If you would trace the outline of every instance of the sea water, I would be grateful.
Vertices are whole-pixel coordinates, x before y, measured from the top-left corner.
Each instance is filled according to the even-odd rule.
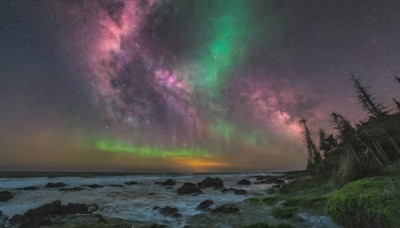
[[[266,216],[271,208],[263,206],[245,205],[245,199],[252,197],[262,198],[267,196],[271,184],[236,185],[241,179],[246,178],[255,182],[254,175],[279,175],[268,173],[257,174],[158,174],[113,176],[93,176],[89,177],[77,176],[70,177],[66,176],[52,177],[0,178],[0,191],[6,190],[11,191],[14,197],[9,201],[0,203],[0,210],[5,215],[11,217],[16,214],[22,214],[28,210],[59,199],[63,204],[72,203],[96,204],[99,208],[95,213],[112,218],[117,218],[134,221],[150,222],[177,227],[182,227],[189,223],[196,223],[196,219],[203,223],[209,222],[217,224],[216,218],[205,217],[205,213],[196,209],[199,204],[205,200],[210,200],[214,201],[212,208],[229,203],[240,205],[242,215],[231,217],[223,215],[217,219],[221,221],[222,227],[229,227],[229,223],[241,224],[262,221],[276,223],[274,218]],[[178,195],[176,190],[186,182],[196,183],[201,181],[207,177],[218,177],[223,180],[225,188],[245,189],[249,194],[241,195],[236,195],[231,191],[224,193],[219,189],[210,188],[202,189],[204,194],[192,195]],[[182,217],[176,218],[161,215],[157,210],[153,210],[154,206],[163,207],[167,206],[177,208]],[[66,184],[64,188],[83,187],[81,191],[61,191],[57,188],[48,188],[44,187],[49,183],[62,182]],[[318,227],[320,222],[321,227],[334,226],[326,215],[311,226]],[[173,179],[177,183],[173,186],[156,185],[155,182],[162,182],[168,179]],[[20,190],[24,187],[37,187],[37,190]],[[92,184],[103,185],[99,188],[91,188],[87,186]],[[123,183],[132,181],[137,182],[137,185],[127,185]],[[250,221],[233,221],[232,219],[248,220]],[[310,221],[315,221],[316,217],[311,216]]]

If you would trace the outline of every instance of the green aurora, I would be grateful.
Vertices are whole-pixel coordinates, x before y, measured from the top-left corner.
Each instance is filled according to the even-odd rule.
[[[109,153],[124,153],[129,154],[136,155],[140,157],[159,158],[175,158],[179,157],[184,158],[186,157],[207,158],[211,157],[211,153],[207,151],[201,149],[195,148],[168,149],[164,149],[155,147],[141,146],[136,146],[131,143],[119,141],[119,140],[104,139],[100,139],[93,142],[93,148]]]
[[[249,1],[234,0],[224,4],[224,2],[217,2],[220,4],[217,19],[213,21],[210,32],[211,39],[207,42],[204,48],[200,53],[201,59],[201,75],[196,75],[199,79],[199,89],[206,93],[210,97],[214,97],[219,94],[221,86],[226,80],[230,73],[229,70],[237,61],[240,56],[240,53],[244,44],[244,38],[246,37],[248,24],[247,22],[249,6]]]

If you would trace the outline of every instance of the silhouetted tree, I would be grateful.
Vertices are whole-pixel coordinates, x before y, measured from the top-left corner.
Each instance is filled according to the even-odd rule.
[[[300,122],[302,125],[304,130],[303,135],[304,133],[304,139],[307,146],[308,158],[307,169],[310,170],[314,168],[315,168],[316,165],[320,163],[321,159],[321,156],[312,138],[311,133],[304,118],[303,117],[300,121]]]
[[[400,82],[400,77],[396,75],[394,75],[395,79],[399,84]]]
[[[398,111],[400,112],[400,102],[399,102],[395,99],[393,97],[393,100],[396,105]]]
[[[323,151],[324,158],[327,158],[331,152],[337,148],[337,141],[332,134],[331,134],[327,136],[325,132],[321,129],[320,128],[319,135],[319,141],[320,139],[319,150],[322,151]]]
[[[367,87],[365,87],[361,84],[360,79],[356,78],[354,74],[351,74],[351,78],[353,82],[356,89],[356,92],[363,108],[368,112],[371,117],[373,117],[378,120],[387,113],[385,110],[386,108],[381,104],[376,102],[375,100],[369,92]]]

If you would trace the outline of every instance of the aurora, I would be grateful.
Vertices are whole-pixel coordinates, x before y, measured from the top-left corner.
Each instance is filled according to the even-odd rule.
[[[145,0],[41,1],[5,0],[0,3],[1,56],[0,61],[0,170],[71,170],[80,169],[98,171],[104,170],[145,171],[233,171],[290,170],[303,168],[307,162],[300,119],[304,116],[316,138],[320,129],[332,129],[328,114],[334,110],[354,122],[363,118],[362,109],[355,104],[354,92],[348,86],[348,70],[354,71],[373,87],[372,94],[380,94],[377,100],[389,101],[397,96],[398,88],[387,78],[400,72],[396,61],[399,57],[398,32],[382,27],[397,28],[398,15],[392,9],[398,9],[395,3],[356,4],[333,1],[311,2],[304,1],[186,0]],[[384,104],[395,110],[394,104]]]

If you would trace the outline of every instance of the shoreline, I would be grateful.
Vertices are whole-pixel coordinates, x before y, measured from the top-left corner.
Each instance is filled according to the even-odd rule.
[[[170,227],[183,227],[187,225],[198,228],[200,224],[212,225],[219,223],[236,227],[243,227],[257,223],[276,225],[284,223],[289,227],[298,227],[302,222],[276,218],[270,214],[273,207],[262,200],[271,196],[270,189],[278,189],[285,184],[290,183],[289,179],[300,177],[304,175],[304,171],[293,171],[284,173],[256,173],[215,175],[199,174],[182,176],[172,175],[168,176],[153,174],[149,175],[123,176],[116,178],[112,176],[100,178],[96,176],[92,179],[79,176],[71,178],[67,177],[61,177],[57,180],[48,179],[32,180],[24,180],[16,178],[7,178],[14,183],[9,183],[8,189],[3,189],[11,192],[13,197],[10,201],[0,204],[0,210],[3,210],[3,214],[12,217],[18,214],[23,216],[27,211],[40,208],[53,203],[57,200],[62,203],[55,208],[64,208],[70,204],[74,205],[83,204],[89,206],[95,202],[97,210],[90,214],[60,214],[40,217],[56,226],[56,222],[65,223],[87,224],[89,218],[91,223],[99,221],[104,226],[117,223],[124,224],[140,224],[144,226],[148,224],[158,224]],[[223,179],[223,186],[217,187],[211,187],[203,186],[199,183],[204,181],[206,176]],[[179,194],[180,189],[189,182],[196,184],[200,187],[202,193]],[[170,208],[167,210],[175,210],[180,214],[176,218],[169,215],[163,215],[161,209],[154,208]],[[215,202],[207,209],[199,211],[196,207],[208,200]],[[172,185],[162,185],[171,177],[176,184]],[[238,184],[246,178],[251,184]],[[53,184],[51,188],[45,186],[50,182],[58,182]],[[3,180],[5,184],[9,180]]]
[[[191,172],[172,172],[168,173],[156,172],[153,173],[149,172],[121,172],[117,171],[107,172],[88,172],[64,171],[60,172],[42,171],[0,171],[0,178],[23,178],[46,177],[88,177],[115,176],[151,176],[155,175],[164,176],[174,176],[197,175],[243,175],[272,174],[277,175],[281,174],[283,175],[301,173],[306,172],[306,170],[296,170],[294,171],[281,171],[283,172],[276,171],[254,172],[203,172],[199,173]]]

